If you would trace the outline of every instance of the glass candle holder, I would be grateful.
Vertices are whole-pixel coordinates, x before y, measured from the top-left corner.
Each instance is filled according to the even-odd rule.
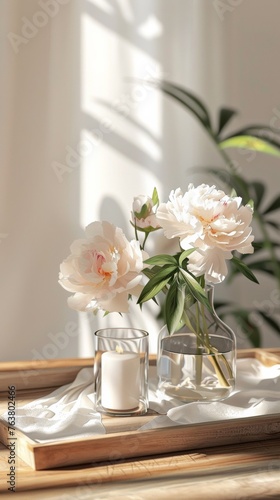
[[[95,362],[94,367],[96,390],[96,401],[97,411],[112,416],[128,416],[146,414],[148,407],[148,377],[149,355],[149,340],[148,333],[144,330],[129,328],[108,328],[99,330],[95,332]]]

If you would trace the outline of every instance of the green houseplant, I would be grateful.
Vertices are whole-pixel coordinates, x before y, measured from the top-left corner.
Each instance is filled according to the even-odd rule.
[[[236,167],[229,153],[231,149],[247,150],[280,157],[280,130],[261,124],[248,125],[229,134],[225,130],[238,111],[228,108],[219,108],[218,113],[218,123],[216,127],[208,109],[201,99],[185,88],[168,81],[159,81],[155,85],[165,94],[173,99],[194,116],[216,148],[222,159],[222,165],[218,167],[205,167],[201,169],[217,177],[218,181],[228,186],[229,191],[233,188],[246,205],[252,199],[254,203],[254,222],[260,235],[259,239],[253,242],[255,256],[247,255],[242,256],[242,260],[256,273],[268,275],[275,282],[275,299],[271,308],[259,307],[244,308],[238,305],[227,302],[216,303],[216,308],[219,312],[220,317],[233,317],[247,337],[252,345],[260,348],[262,341],[262,335],[259,325],[264,323],[280,336],[280,260],[277,253],[280,245],[279,231],[280,227],[279,219],[280,199],[280,194],[270,201],[265,183],[258,180],[249,183]],[[227,281],[231,282],[240,271],[229,262],[231,268]]]

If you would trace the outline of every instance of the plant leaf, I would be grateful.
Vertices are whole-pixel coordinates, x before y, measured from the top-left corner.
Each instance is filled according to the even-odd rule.
[[[257,310],[258,314],[260,314],[270,327],[272,327],[279,335],[280,333],[280,324],[276,322],[273,318],[264,312],[265,311]]]
[[[170,279],[170,277],[165,279],[164,279],[154,284],[152,283],[153,278],[149,281],[142,291],[138,299],[137,304],[141,304],[153,298],[166,286]]]
[[[254,261],[250,263],[250,268],[254,270],[264,272],[270,275],[275,275],[275,270],[272,262],[271,259],[266,260]],[[278,266],[280,266],[280,261],[276,261]]]
[[[228,307],[233,305],[233,303],[228,301],[216,301],[215,299],[215,308],[216,310],[221,309],[225,307]]]
[[[239,272],[240,272],[246,277],[250,280],[254,282],[259,284],[259,283],[256,277],[248,266],[243,262],[234,256],[233,257],[231,260],[232,264],[236,267]]]
[[[185,107],[191,111],[202,124],[206,129],[211,130],[211,126],[210,117],[207,109],[205,105],[193,94],[187,90],[183,87],[167,81],[163,80],[158,83],[159,88],[166,94],[172,97]]]
[[[154,206],[158,204],[159,203],[159,199],[158,194],[156,187],[155,187],[153,191],[152,198],[153,204]]]
[[[259,329],[257,325],[251,318],[251,311],[246,310],[240,308],[232,307],[232,309],[228,310],[223,313],[219,311],[219,317],[225,321],[226,321],[226,318],[231,317],[235,320],[241,329],[246,335],[254,347],[260,347],[261,343],[261,334]]]
[[[194,298],[203,304],[209,309],[211,310],[211,306],[209,302],[205,291],[198,282],[191,274],[184,270],[185,269],[180,268],[179,270],[184,279],[186,286],[188,290]]]
[[[270,225],[275,229],[278,231],[279,229],[280,231],[280,224],[279,224],[272,220],[266,220],[266,223]]]
[[[249,189],[252,197],[254,201],[254,205],[256,209],[258,209],[261,203],[264,196],[265,192],[266,189],[264,184],[260,182],[254,181],[256,182],[251,182],[250,186],[249,184]]]
[[[238,309],[240,310],[235,310],[234,315],[233,315],[240,326],[249,339],[255,348],[256,347],[261,347],[261,335],[260,331],[258,327],[250,318],[250,314],[248,311],[242,310]]]
[[[280,133],[279,129],[272,128],[268,126],[262,125],[251,125],[253,126],[248,126],[243,128],[239,130],[227,137],[227,139],[231,137],[234,137],[242,135],[247,135],[259,138],[278,148],[280,148],[280,138],[276,135],[279,134]],[[275,135],[277,138],[276,140]]]
[[[260,137],[264,135],[264,132],[268,132],[271,134],[280,134],[280,129],[278,128],[274,128],[267,125],[257,124],[253,124],[251,125],[247,125],[247,126],[240,129],[230,136],[239,135],[243,135],[247,133],[249,131],[254,131],[259,134]]]
[[[174,333],[177,329],[183,314],[185,297],[185,288],[181,285],[175,280],[171,285],[169,289],[166,297],[165,310],[165,315],[167,327],[170,334]]]
[[[152,277],[144,287],[138,299],[137,303],[140,304],[149,300],[157,295],[167,284],[170,280],[174,273],[178,268],[174,266],[163,266],[157,273],[157,274]]]
[[[257,137],[250,135],[243,135],[239,136],[236,136],[228,138],[219,143],[219,147],[222,149],[232,148],[245,149],[269,154],[275,156],[280,157],[280,146],[276,148],[276,147],[270,144],[266,141]]]
[[[172,266],[177,266],[177,262],[176,258],[168,254],[161,254],[154,256],[144,261],[144,263],[150,265],[163,266],[169,264]]]
[[[186,250],[181,253],[179,259],[179,266],[182,267],[184,260],[192,253],[196,250],[195,248],[191,248],[191,249]]]
[[[156,266],[152,267],[154,268],[144,268],[142,271],[142,273],[150,279],[151,278],[155,276],[160,269],[160,267]]]
[[[219,114],[219,119],[218,132],[216,133],[220,134],[220,133],[231,119],[236,113],[237,115],[237,111],[229,108],[221,108]]]
[[[280,195],[278,195],[272,202],[269,206],[263,213],[263,215],[265,215],[272,212],[273,211],[278,210],[280,207]]]

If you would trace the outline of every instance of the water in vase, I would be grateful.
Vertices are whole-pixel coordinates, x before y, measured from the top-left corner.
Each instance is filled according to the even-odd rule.
[[[158,362],[159,391],[170,397],[174,397],[186,402],[202,400],[214,401],[226,398],[232,391],[234,387],[235,375],[235,351],[232,347],[230,340],[217,336],[211,336],[211,345],[214,346],[214,352],[210,352],[205,349],[198,346],[194,335],[192,339],[189,335],[181,334],[164,338],[161,342],[161,350]]]

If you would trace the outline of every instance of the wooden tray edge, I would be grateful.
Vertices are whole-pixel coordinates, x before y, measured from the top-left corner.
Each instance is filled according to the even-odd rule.
[[[144,431],[121,432],[112,434],[100,435],[93,437],[69,442],[38,444],[29,445],[29,452],[26,456],[29,465],[36,470],[40,470],[77,465],[88,463],[111,462],[133,458],[156,455],[166,453],[195,450],[207,447],[220,446],[248,442],[280,438],[280,423],[279,414],[268,415],[185,425],[178,425],[166,428],[152,429]],[[93,453],[88,453],[89,448]]]

